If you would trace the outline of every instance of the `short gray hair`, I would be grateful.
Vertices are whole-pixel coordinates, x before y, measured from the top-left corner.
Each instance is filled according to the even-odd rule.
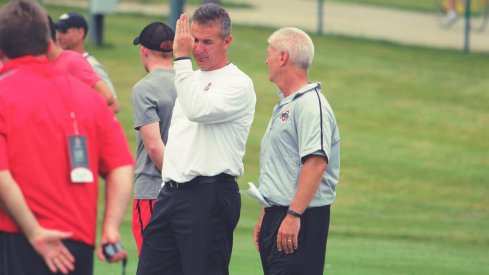
[[[192,18],[192,22],[195,22],[201,25],[211,25],[215,23],[215,21],[219,21],[221,27],[220,36],[222,39],[226,39],[231,33],[232,28],[230,16],[226,10],[220,6],[214,3],[208,3],[198,7],[193,14]]]
[[[291,62],[295,65],[305,70],[309,70],[314,56],[314,45],[309,35],[302,30],[294,27],[286,27],[280,29],[276,31],[269,37],[267,41],[274,50],[282,52],[286,51],[289,55]]]

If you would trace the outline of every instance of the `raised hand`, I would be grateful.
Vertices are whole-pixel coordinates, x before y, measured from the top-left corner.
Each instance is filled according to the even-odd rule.
[[[193,38],[190,31],[190,25],[188,15],[184,12],[177,21],[176,26],[173,48],[174,57],[176,58],[180,57],[189,56],[192,50],[193,44]]]

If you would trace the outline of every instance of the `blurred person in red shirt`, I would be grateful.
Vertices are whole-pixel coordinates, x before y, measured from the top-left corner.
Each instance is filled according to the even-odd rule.
[[[98,175],[105,179],[105,205],[100,244],[97,253],[100,259],[107,260],[102,252],[102,245],[121,243],[119,228],[131,198],[133,166],[134,162],[120,124],[109,109],[105,100],[88,86],[65,71],[57,69],[47,57],[49,29],[47,13],[38,3],[24,0],[7,3],[0,12],[0,58],[4,63],[0,78],[0,256],[0,274],[14,274],[19,275],[64,273],[89,275],[93,273],[93,257],[96,237],[98,197]],[[126,257],[127,253],[121,249],[109,261],[118,261]]]

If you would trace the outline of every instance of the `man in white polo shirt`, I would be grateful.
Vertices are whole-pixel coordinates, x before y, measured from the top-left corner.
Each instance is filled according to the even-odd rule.
[[[151,274],[192,275],[202,274],[227,275],[231,254],[234,230],[239,220],[241,201],[236,178],[242,176],[244,172],[242,158],[245,151],[245,146],[254,115],[256,99],[252,80],[227,59],[227,50],[232,40],[230,19],[228,13],[217,4],[207,4],[198,8],[193,14],[191,27],[187,15],[183,13],[177,23],[174,45],[174,56],[175,84],[177,92],[177,100],[173,111],[168,140],[165,151],[162,174],[164,185],[161,190],[151,219],[143,234],[143,243],[137,273],[147,275]],[[193,71],[189,55],[191,51],[200,70]]]
[[[310,37],[303,31],[296,28],[282,28],[272,34],[269,38],[268,56],[266,60],[270,80],[277,85],[280,91],[280,100],[274,109],[273,114],[261,144],[259,190],[271,206],[263,210],[254,231],[254,243],[260,253],[264,274],[269,275],[286,274],[303,275],[323,275],[324,264],[330,217],[330,206],[336,197],[335,188],[339,180],[340,164],[340,136],[333,110],[321,92],[321,83],[308,82],[308,73],[314,54],[314,46]]]

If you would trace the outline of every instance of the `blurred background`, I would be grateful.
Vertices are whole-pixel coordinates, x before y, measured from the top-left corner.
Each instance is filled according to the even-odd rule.
[[[244,177],[239,179],[240,187],[246,190],[248,181],[257,182],[259,174],[259,145],[277,99],[275,86],[268,81],[265,63],[268,36],[278,27],[295,26],[307,31],[315,42],[316,52],[309,80],[323,82],[323,92],[333,107],[340,127],[342,168],[336,201],[333,205],[325,269],[325,274],[482,274],[489,274],[489,32],[485,30],[486,0],[471,0],[471,26],[467,27],[464,17],[468,10],[458,7],[455,22],[447,22],[446,2],[426,0],[220,0],[233,19],[233,42],[229,51],[230,60],[253,79],[257,96],[256,113],[247,146]],[[131,99],[131,87],[146,74],[140,62],[138,49],[131,42],[150,21],[162,21],[170,24],[171,12],[177,3],[190,14],[202,1],[144,0],[116,0],[114,10],[103,13],[103,40],[88,42],[88,49],[108,70],[118,94],[122,110],[118,115],[134,153],[135,145]],[[259,256],[252,243],[252,231],[260,211],[259,204],[243,196],[241,218],[236,230],[230,274],[262,274]],[[91,2],[84,0],[44,0],[40,1],[55,20],[63,13],[75,10],[89,18]],[[137,266],[137,253],[131,231],[131,213],[128,212],[122,229],[124,246],[129,250],[128,274],[134,274]],[[121,266],[102,263],[96,259],[95,274],[121,274]],[[0,0],[2,6],[8,1]]]

